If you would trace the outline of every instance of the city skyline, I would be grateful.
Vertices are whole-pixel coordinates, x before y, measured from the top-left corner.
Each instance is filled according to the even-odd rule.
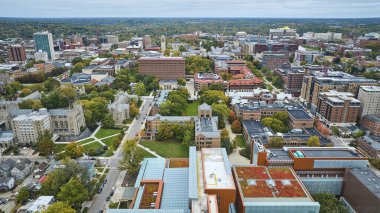
[[[341,0],[334,1],[322,0],[307,0],[303,1],[297,0],[282,1],[276,0],[268,0],[264,2],[248,0],[229,1],[225,0],[211,0],[203,1],[199,0],[187,1],[162,0],[158,6],[157,1],[151,0],[130,1],[124,2],[113,0],[85,0],[79,1],[69,0],[65,1],[51,0],[37,0],[33,1],[23,0],[9,1],[11,0],[4,0],[0,12],[2,17],[48,18],[87,17],[189,17],[227,17],[278,18],[364,18],[379,17],[378,11],[380,11],[380,2],[376,0],[367,0],[359,2],[352,0],[345,1]]]

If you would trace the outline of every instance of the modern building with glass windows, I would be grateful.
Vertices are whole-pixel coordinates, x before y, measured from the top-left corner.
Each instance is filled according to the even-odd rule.
[[[41,50],[43,52],[47,52],[49,61],[54,59],[54,50],[52,34],[46,31],[42,31],[44,32],[38,32],[33,34],[35,43],[35,51],[37,52]]]

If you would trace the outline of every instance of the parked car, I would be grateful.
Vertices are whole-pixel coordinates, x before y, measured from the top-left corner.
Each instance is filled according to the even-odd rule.
[[[103,185],[107,183],[107,179],[104,179],[103,184]]]
[[[114,192],[115,191],[111,191],[110,194],[111,198],[113,196]]]
[[[111,197],[109,195],[106,199],[106,201],[109,201]]]

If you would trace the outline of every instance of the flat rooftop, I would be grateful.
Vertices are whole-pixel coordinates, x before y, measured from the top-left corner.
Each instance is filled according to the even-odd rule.
[[[234,173],[237,178],[237,181],[239,190],[243,196],[243,201],[246,202],[254,201],[267,202],[310,202],[312,199],[302,184],[298,179],[292,169],[287,167],[279,168],[271,168],[252,166],[248,165],[246,166],[240,166],[234,167]]]
[[[228,158],[226,152],[224,148],[206,148],[202,150],[203,168],[204,184],[205,188],[212,189],[231,189],[235,188],[231,170]]]
[[[362,184],[366,186],[368,190],[369,190],[380,199],[380,177],[378,176],[374,173],[368,168],[363,168],[361,169],[350,169],[349,172],[357,178]]]
[[[302,120],[312,120],[312,117],[303,110],[288,110],[288,112],[291,116],[292,117],[295,119]]]
[[[355,152],[351,150],[347,149],[341,149],[321,148],[316,148],[312,149],[302,148],[289,148],[295,157],[303,158],[305,157],[314,158],[359,158],[360,156]],[[303,155],[294,154],[298,151],[300,151]]]
[[[359,88],[365,91],[372,92],[380,92],[380,86],[362,86]]]

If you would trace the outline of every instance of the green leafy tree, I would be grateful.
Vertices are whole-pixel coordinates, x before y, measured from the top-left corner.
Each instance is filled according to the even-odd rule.
[[[139,112],[139,110],[134,102],[133,101],[130,105],[130,111],[129,113],[131,118],[133,118],[137,116]]]
[[[277,112],[279,113],[275,113],[273,116],[273,118],[275,118],[279,120],[286,126],[288,126],[290,123],[289,116],[287,112]]]
[[[229,100],[227,96],[226,97],[223,91],[213,90],[208,90],[203,93],[202,94],[199,101],[204,102],[210,105],[211,105],[215,103],[222,103],[227,104]]]
[[[42,211],[42,213],[76,213],[76,210],[72,208],[71,207],[71,206],[64,202],[59,201],[52,204],[47,207],[46,210]]]
[[[173,136],[173,132],[171,126],[168,122],[162,122],[159,127],[158,130],[156,137],[157,140],[167,140],[172,138]]]
[[[111,113],[107,113],[103,119],[102,122],[103,127],[109,129],[107,128],[111,128],[111,129],[115,127],[115,120],[114,122],[113,117]]]
[[[313,136],[309,137],[309,138],[307,142],[307,146],[310,147],[320,147],[320,143],[319,138],[318,136]]]
[[[71,158],[77,158],[82,156],[84,151],[84,148],[76,143],[77,142],[70,142],[70,143],[66,145],[65,150],[65,155]]]
[[[43,86],[45,87],[48,92],[52,91],[60,87],[60,82],[57,80],[50,77],[45,81],[43,82]]]
[[[180,78],[179,80],[178,78],[178,85],[182,86],[186,86],[186,80],[184,78]]]
[[[19,108],[22,109],[30,109],[37,110],[43,108],[41,101],[38,99],[28,99],[18,103]]]
[[[52,140],[52,133],[48,131],[46,131],[38,138],[37,145],[37,149],[40,154],[40,155],[44,156],[48,156],[53,154],[55,150],[55,145],[53,141]]]
[[[284,144],[284,139],[281,137],[271,137],[269,141],[269,144],[268,144],[270,148],[282,148]]]
[[[88,190],[84,187],[80,181],[75,178],[71,178],[69,182],[65,184],[60,188],[60,192],[56,195],[59,200],[69,204],[76,209],[80,209],[83,202],[87,200],[89,196]]]
[[[22,187],[18,192],[18,194],[16,196],[17,203],[23,204],[29,199],[30,195],[30,193],[27,187]]]
[[[320,204],[320,213],[347,213],[349,212],[343,205],[334,195],[322,193],[323,194],[317,194],[313,196],[314,200]]]
[[[365,135],[365,132],[361,130],[360,130],[356,133],[355,133],[353,137],[356,138],[356,139],[361,137]]]
[[[60,188],[63,184],[67,182],[67,177],[65,173],[62,169],[55,169],[47,175],[45,182],[43,182],[41,186],[40,193],[41,195],[50,196],[54,196],[58,193]]]
[[[213,104],[212,107],[212,112],[213,116],[218,116],[218,128],[221,129],[225,127],[225,121],[227,118],[229,114],[230,110],[227,106],[228,105],[222,104]]]
[[[265,126],[269,127],[275,132],[280,132],[284,133],[288,131],[288,128],[283,124],[281,120],[276,119],[276,118],[267,117],[263,119],[262,118],[261,123]]]
[[[204,58],[200,56],[192,56],[185,58],[185,68],[186,74],[190,74],[192,75],[199,72],[212,72],[214,67],[214,65],[213,61],[206,58]]]
[[[137,83],[134,87],[135,94],[141,96],[145,95],[146,91],[145,85],[142,83]]]
[[[127,170],[129,175],[135,175],[138,171],[140,162],[141,162],[143,157],[141,152],[138,148],[137,143],[137,139],[131,139],[133,140],[128,140],[124,143],[123,148],[123,158],[120,162],[119,168],[123,170]]]
[[[231,142],[229,137],[221,139],[221,147],[226,149],[227,154],[228,154],[232,153],[233,149],[232,150]]]
[[[186,52],[186,48],[182,45],[179,46],[179,51],[182,52]]]

